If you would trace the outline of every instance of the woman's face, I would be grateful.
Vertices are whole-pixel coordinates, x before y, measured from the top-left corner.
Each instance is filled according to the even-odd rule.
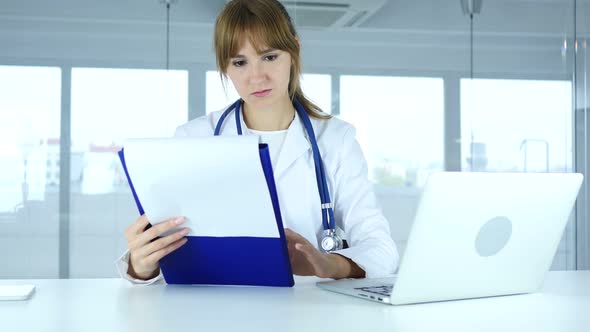
[[[288,88],[290,78],[291,58],[290,54],[284,51],[266,48],[263,48],[262,54],[257,53],[255,48],[251,45],[250,41],[246,40],[237,55],[231,59],[227,70],[227,74],[231,80],[241,98],[251,107],[260,108],[269,108],[284,102],[289,99]]]

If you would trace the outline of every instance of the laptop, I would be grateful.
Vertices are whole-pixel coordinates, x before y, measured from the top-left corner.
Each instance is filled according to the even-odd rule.
[[[439,172],[430,175],[424,188],[397,275],[383,279],[346,279],[316,283],[320,288],[382,303],[397,305],[529,293],[539,290],[551,265],[583,180],[582,174],[572,173],[488,173],[466,172]]]

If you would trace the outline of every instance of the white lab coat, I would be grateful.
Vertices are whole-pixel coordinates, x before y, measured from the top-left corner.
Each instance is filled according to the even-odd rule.
[[[359,145],[355,138],[355,130],[353,126],[335,117],[328,120],[311,119],[321,155],[324,162],[330,196],[334,205],[334,212],[338,231],[348,242],[350,247],[336,252],[351,259],[365,271],[367,277],[380,277],[394,274],[399,262],[399,255],[390,234],[389,225],[380,208],[367,175],[367,165]],[[274,169],[274,174],[284,227],[289,228],[303,236],[318,248],[323,230],[320,203],[311,146],[301,119],[296,115],[290,126]],[[175,137],[187,137],[212,136],[223,110],[193,120],[177,128]],[[224,121],[220,135],[237,135],[235,117],[232,112]],[[127,252],[117,262],[120,274],[126,279],[136,282],[127,275]],[[241,113],[241,128],[244,135],[250,135]],[[156,278],[142,283],[150,283],[160,278]]]

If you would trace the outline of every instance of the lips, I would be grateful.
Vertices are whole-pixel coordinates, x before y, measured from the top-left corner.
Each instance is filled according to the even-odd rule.
[[[263,90],[257,91],[251,94],[257,97],[263,97],[269,94],[272,90],[273,89],[267,89]]]

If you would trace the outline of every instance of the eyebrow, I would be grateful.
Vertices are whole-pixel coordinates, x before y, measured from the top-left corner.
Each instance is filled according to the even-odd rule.
[[[265,49],[267,50],[263,50],[263,51],[258,53],[258,55],[263,55],[277,50],[275,49]],[[246,58],[246,56],[239,54],[235,55],[237,56],[231,57],[235,59],[236,58]]]

